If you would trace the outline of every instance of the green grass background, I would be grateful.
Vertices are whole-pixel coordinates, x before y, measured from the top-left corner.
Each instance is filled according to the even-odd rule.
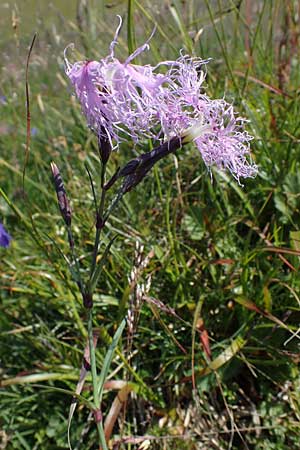
[[[10,249],[0,249],[0,340],[1,368],[0,449],[67,449],[66,431],[70,397],[57,389],[75,390],[86,340],[86,313],[63,256],[69,253],[65,228],[58,211],[50,170],[52,159],[60,167],[72,205],[75,240],[83,275],[88,271],[94,235],[93,202],[85,164],[97,184],[100,176],[96,139],[88,129],[64,72],[62,51],[71,41],[76,45],[75,59],[99,59],[106,56],[117,24],[116,14],[122,15],[124,23],[116,51],[120,60],[145,41],[157,23],[150,51],[140,55],[137,62],[143,64],[178,58],[180,50],[205,58],[211,57],[206,82],[206,92],[213,98],[227,98],[248,121],[247,128],[254,137],[250,148],[260,171],[254,180],[245,180],[241,187],[227,174],[214,170],[211,178],[197,150],[192,144],[159,163],[152,172],[123,202],[111,217],[104,231],[106,241],[118,234],[97,290],[94,323],[101,331],[97,352],[97,364],[101,367],[109,339],[126,312],[135,290],[130,278],[135,267],[140,269],[138,285],[151,283],[149,295],[177,312],[145,302],[141,305],[129,360],[126,334],[111,367],[111,378],[115,380],[129,379],[135,383],[136,391],[128,400],[126,418],[122,413],[114,429],[113,439],[128,436],[150,436],[150,449],[299,449],[300,415],[299,339],[292,336],[300,327],[299,273],[300,239],[299,223],[300,161],[299,61],[300,9],[297,0],[278,0],[102,1],[52,2],[26,1],[1,3],[0,160],[0,218],[13,238]],[[82,405],[76,410],[71,432],[74,448],[96,449],[96,434],[87,409]],[[25,72],[27,54],[34,32],[38,33],[29,68],[32,132],[24,195],[22,185],[26,137]],[[135,150],[128,144],[112,155],[108,168],[109,175],[134,156]],[[210,367],[201,339],[200,324],[209,337],[213,363]],[[117,392],[106,391],[102,407],[105,416]],[[143,270],[136,256],[136,241],[142,258],[150,253],[149,262]],[[137,449],[141,443],[122,444],[120,448]],[[91,397],[89,380],[82,395]],[[152,144],[146,141],[140,151],[146,151]],[[128,361],[127,366],[120,358],[121,353]]]

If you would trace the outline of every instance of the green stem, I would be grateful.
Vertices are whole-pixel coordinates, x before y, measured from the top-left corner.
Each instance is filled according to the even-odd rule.
[[[93,330],[93,315],[92,310],[90,308],[88,318],[88,335],[89,341],[90,359],[91,371],[93,390],[93,398],[96,412],[100,412],[100,401],[98,393],[97,373],[96,360],[96,356],[94,343]],[[100,447],[101,445],[102,450],[108,450],[106,443],[103,426],[102,422],[97,419],[96,422],[98,433],[99,441]]]
[[[70,249],[72,261],[74,265],[77,279],[74,280],[78,283],[78,284],[81,291],[82,291],[83,284],[81,278],[79,261],[77,256],[75,252],[74,241],[71,226],[67,226],[68,238]]]
[[[105,180],[106,164],[104,164],[102,165],[101,176],[101,191],[102,189],[101,196],[99,209],[99,213],[102,218],[103,215],[104,206],[106,190],[104,188]]]
[[[92,278],[92,275],[94,272],[96,266],[98,250],[99,248],[99,244],[100,240],[101,230],[100,228],[96,228],[95,242],[94,245],[92,261],[91,276]]]
[[[75,301],[74,302],[73,294],[68,298],[70,298],[70,302],[73,314],[78,327],[82,335],[82,336],[86,338],[86,330],[78,312]]]
[[[112,212],[118,204],[122,198],[124,194],[123,190],[123,186],[121,186],[121,187],[116,195],[112,201],[105,214],[104,218],[105,222],[109,217]]]
[[[97,428],[99,436],[100,443],[101,447],[99,447],[99,450],[108,450],[108,448],[106,442],[104,431],[103,427],[102,422],[97,422]]]
[[[96,359],[94,342],[93,331],[93,327],[92,320],[93,318],[92,313],[92,309],[89,310],[88,323],[88,333],[89,343],[90,357],[91,373],[92,377],[93,391],[94,403],[96,408],[99,409],[100,404],[99,403],[99,399],[97,393],[97,376]]]
[[[106,164],[103,164],[101,170],[101,195],[99,207],[96,212],[96,220],[101,219],[99,220],[103,221],[103,213],[105,201],[106,191],[104,188],[105,180]],[[99,247],[100,240],[102,228],[97,226],[96,231],[94,247],[93,254],[91,272],[91,277],[95,270],[97,260],[97,256]]]
[[[220,34],[216,25],[216,21],[214,17],[213,11],[211,7],[211,4],[209,0],[205,0],[205,3],[207,7],[210,18],[211,21],[218,41],[225,61],[227,67],[232,81],[235,88],[240,98],[241,98],[241,93],[239,89],[239,87],[236,81],[229,58],[228,54],[226,50],[226,45],[224,40]]]
[[[95,419],[98,432],[99,442],[99,447],[103,450],[108,450],[105,438],[102,417],[98,418],[98,414],[101,414],[100,402],[100,398],[98,394],[97,369],[96,362],[96,353],[94,344],[93,327],[93,313],[91,308],[88,314],[88,333],[90,356],[91,373],[93,390],[93,397],[95,408]],[[99,206],[96,210],[96,231],[90,276],[90,280],[91,280],[96,269],[97,262],[97,258],[101,236],[101,232],[103,228],[103,215],[105,200],[105,196],[106,192],[104,188],[105,180],[106,164],[102,164],[101,171],[101,196]],[[94,292],[90,292],[91,296]]]
[[[128,49],[129,55],[133,53],[136,48],[135,40],[134,27],[134,6],[135,0],[128,0],[127,9],[128,13],[127,22],[127,37]]]

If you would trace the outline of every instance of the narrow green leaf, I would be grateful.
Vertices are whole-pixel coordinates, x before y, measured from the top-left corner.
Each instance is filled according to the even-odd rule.
[[[129,54],[132,54],[136,48],[135,36],[134,29],[134,6],[135,0],[128,0],[128,7],[127,30],[127,34],[128,50]]]
[[[23,384],[34,383],[42,381],[59,380],[77,380],[79,375],[72,373],[63,373],[59,372],[55,373],[42,372],[44,373],[37,373],[23,376],[19,376],[2,380],[1,383],[1,387],[9,386],[19,384]]]
[[[102,399],[104,383],[106,379],[112,360],[113,356],[119,340],[120,339],[126,324],[126,319],[123,319],[120,324],[113,338],[110,346],[107,352],[104,360],[102,369],[99,377],[98,386],[98,393],[100,400],[100,405],[101,403],[101,399]]]
[[[79,400],[81,404],[85,405],[88,409],[93,410],[94,408],[94,404],[82,396],[73,391],[62,388],[58,388],[54,386],[49,386],[37,384],[33,384],[32,387],[37,387],[44,390],[46,392],[56,392],[61,393],[67,395],[71,397],[75,397]],[[90,375],[87,376],[90,377]]]
[[[252,217],[256,217],[255,213],[247,197],[247,196],[234,179],[228,175],[228,174],[221,170],[214,169],[214,171],[218,173],[218,177],[219,175],[237,194],[243,202],[246,208]]]
[[[20,433],[17,431],[14,432],[14,433],[18,440],[25,450],[31,450],[31,448]]]
[[[169,8],[174,20],[177,25],[179,29],[186,48],[189,54],[193,55],[193,42],[190,36],[189,35],[185,25],[182,20],[182,16],[179,14],[178,9],[175,5],[170,5]]]
[[[204,369],[200,372],[200,375],[203,376],[208,374],[219,369],[221,367],[236,355],[246,343],[246,341],[243,337],[239,336],[219,355]]]
[[[263,296],[264,300],[265,310],[269,312],[272,310],[272,297],[269,289],[268,286],[264,286],[263,289]]]
[[[117,236],[114,236],[109,243],[105,249],[105,250],[92,275],[89,281],[88,286],[88,292],[93,293],[97,284],[101,274],[104,266],[107,260],[108,255],[111,247]]]
[[[30,185],[37,189],[39,191],[46,197],[47,197],[51,200],[55,201],[55,194],[53,189],[53,193],[47,189],[40,183],[36,182],[30,178],[29,179],[26,175],[25,178],[25,183]],[[4,166],[12,172],[19,176],[21,179],[23,175],[23,173],[19,169],[3,159],[0,159],[0,166]]]
[[[290,236],[291,244],[292,248],[298,251],[300,251],[300,231],[290,231]]]

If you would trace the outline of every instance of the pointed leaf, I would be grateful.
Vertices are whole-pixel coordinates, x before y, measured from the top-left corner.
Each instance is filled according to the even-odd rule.
[[[237,297],[236,296],[235,301],[250,310],[254,311],[259,314],[260,314],[276,324],[282,328],[283,328],[293,335],[294,335],[293,331],[289,329],[289,328],[286,324],[276,317],[269,312],[264,310],[260,308],[254,303],[251,300],[242,298],[243,297]],[[300,340],[300,335],[299,337],[297,336]]]
[[[269,312],[272,310],[272,299],[270,291],[268,287],[269,286],[264,286],[263,289],[263,294],[265,309],[268,313]]]
[[[133,390],[133,386],[129,383],[126,383],[126,385],[122,387],[116,396],[110,408],[109,412],[106,417],[104,425],[104,430],[106,441],[108,442],[110,438],[114,425],[124,404],[127,400],[129,393]]]
[[[77,398],[81,393],[84,385],[85,379],[89,369],[90,365],[90,355],[89,342],[87,342],[84,353],[83,361],[78,382],[76,386],[75,393],[76,395],[72,402],[70,406],[67,427],[67,433],[68,443],[70,450],[72,450],[71,442],[70,437],[70,429],[72,420],[77,404]],[[97,345],[98,333],[94,333],[93,338],[94,344],[95,349]]]
[[[200,375],[203,376],[208,374],[219,369],[221,367],[236,355],[246,343],[246,341],[242,336],[238,336],[228,347],[209,364],[206,368],[201,371],[200,370]]]
[[[300,251],[300,231],[290,231],[290,235],[291,245],[295,250]]]
[[[112,360],[113,356],[119,340],[120,339],[126,324],[126,319],[123,319],[120,324],[113,338],[104,360],[98,383],[98,393],[100,400],[100,405],[102,399],[104,383],[106,379]]]
[[[104,266],[107,260],[108,255],[111,247],[117,236],[114,236],[109,243],[105,249],[103,254],[94,271],[92,275],[91,276],[88,286],[88,292],[93,293],[97,284],[101,274]]]

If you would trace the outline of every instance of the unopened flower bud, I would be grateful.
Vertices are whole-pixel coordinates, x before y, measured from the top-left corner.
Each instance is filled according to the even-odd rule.
[[[118,177],[125,177],[123,185],[123,192],[125,193],[130,191],[142,181],[156,163],[163,158],[172,153],[175,153],[181,146],[181,138],[177,137],[173,137],[168,141],[155,148],[151,151],[143,154],[134,159],[127,163],[125,167],[118,172]]]
[[[51,168],[53,176],[55,188],[57,196],[59,208],[62,216],[65,222],[68,227],[71,225],[71,209],[69,203],[64,186],[63,181],[58,168],[54,162],[51,163]]]
[[[91,293],[87,292],[86,292],[84,293],[83,294],[83,304],[86,309],[91,309],[93,306],[93,298]]]
[[[110,142],[109,138],[103,126],[101,128],[101,132],[98,136],[98,140],[99,152],[102,164],[105,165],[107,162],[110,156],[112,149],[111,140]]]

